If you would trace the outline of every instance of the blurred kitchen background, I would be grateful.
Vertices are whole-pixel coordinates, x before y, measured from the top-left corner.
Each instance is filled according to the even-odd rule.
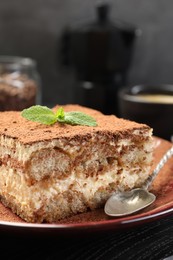
[[[37,61],[37,68],[41,77],[42,97],[42,104],[50,105],[70,103],[84,103],[82,95],[86,97],[85,104],[91,106],[95,103],[100,102],[97,107],[104,111],[102,107],[103,98],[107,96],[113,97],[111,91],[105,94],[103,88],[108,84],[113,84],[115,88],[120,88],[126,85],[145,84],[152,84],[173,83],[173,53],[172,49],[173,35],[173,1],[169,0],[147,0],[143,1],[135,0],[100,1],[86,0],[33,0],[29,1],[19,0],[0,0],[0,55],[30,57]],[[90,47],[86,44],[86,37],[83,35],[94,26],[97,32],[98,14],[95,8],[106,3],[110,4],[109,14],[105,14],[105,10],[101,10],[102,20],[107,15],[116,28],[130,33],[125,38],[127,45],[133,42],[133,46],[129,47],[130,54],[128,68],[124,68],[122,64],[122,68],[116,70],[116,66],[119,66],[112,61],[111,79],[101,79],[102,83],[99,81],[92,83],[92,77],[83,71],[79,73],[81,59],[74,57],[73,48],[80,57],[80,50],[85,50]],[[75,31],[83,32],[82,37],[78,35],[73,42],[75,46],[69,45],[69,40]],[[118,49],[114,53],[114,47],[109,53],[110,58],[120,54]],[[108,113],[116,113],[116,108],[114,109],[111,104]],[[92,90],[99,85],[103,85],[98,91]],[[82,86],[83,94],[77,93]],[[132,41],[133,35],[133,29],[135,32],[134,41]],[[112,35],[112,44],[114,44],[115,39]],[[101,46],[98,41],[95,48]],[[109,31],[114,32],[113,26]],[[121,55],[119,55],[119,61],[121,61]],[[96,93],[102,93],[100,97]],[[91,96],[93,100],[89,104]]]

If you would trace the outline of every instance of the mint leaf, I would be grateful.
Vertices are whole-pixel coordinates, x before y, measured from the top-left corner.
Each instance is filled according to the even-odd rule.
[[[75,111],[71,111],[73,112],[65,112],[65,114],[64,119],[58,119],[60,118],[56,119],[60,122],[61,122],[73,125],[78,125],[93,126],[97,126],[96,120],[90,116],[81,112]]]
[[[61,106],[57,111],[56,113],[56,117],[60,119],[64,119],[65,113],[64,114],[64,110]]]
[[[48,125],[54,124],[57,121],[56,116],[52,110],[45,106],[35,105],[37,106],[31,106],[30,108],[26,109],[23,110],[21,115],[25,118],[32,121],[37,122]]]
[[[45,106],[36,105],[22,111],[21,115],[25,118],[32,121],[37,122],[44,124],[49,125],[56,123],[57,121],[60,123],[64,123],[74,125],[97,126],[96,120],[92,117],[91,116],[79,111],[64,112],[64,109],[61,107],[58,109],[56,113],[52,112],[54,111]]]

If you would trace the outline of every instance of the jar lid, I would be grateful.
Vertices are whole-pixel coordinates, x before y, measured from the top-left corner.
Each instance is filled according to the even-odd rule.
[[[0,74],[3,74],[6,70],[9,71],[13,72],[14,71],[18,71],[31,70],[36,68],[36,61],[33,59],[27,57],[11,56],[0,56]]]

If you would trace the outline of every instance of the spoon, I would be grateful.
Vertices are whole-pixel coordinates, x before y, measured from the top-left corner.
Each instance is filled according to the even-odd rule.
[[[154,202],[156,198],[156,196],[147,190],[161,169],[165,164],[169,158],[173,155],[173,147],[171,147],[165,154],[160,161],[152,173],[147,179],[142,187],[143,188],[137,188],[130,191],[118,192],[113,194],[107,201],[105,205],[104,210],[107,215],[115,217],[119,217],[129,215],[138,211],[148,206]]]

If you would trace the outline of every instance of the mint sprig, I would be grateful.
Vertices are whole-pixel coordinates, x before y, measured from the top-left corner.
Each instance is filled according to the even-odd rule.
[[[54,124],[57,121],[54,112],[50,109],[48,107],[44,106],[36,105],[38,106],[32,106],[29,108],[23,110],[21,115],[25,118],[31,121],[37,122],[48,125]]]
[[[63,108],[61,107],[55,112],[47,107],[45,106],[36,105],[29,108],[23,110],[21,114],[22,116],[28,120],[30,120],[36,122],[43,123],[41,124],[51,125],[57,122],[66,124],[75,125],[93,126],[97,126],[97,123],[95,119],[89,115],[82,112],[78,111],[65,112]]]

